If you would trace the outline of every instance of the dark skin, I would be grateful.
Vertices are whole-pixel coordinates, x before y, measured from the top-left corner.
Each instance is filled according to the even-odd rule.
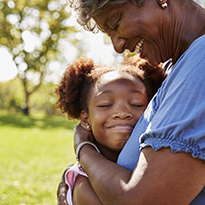
[[[94,18],[97,23],[100,27],[111,39],[116,52],[121,53],[127,49],[133,52],[137,43],[138,43],[142,37],[144,40],[143,49],[140,54],[142,58],[145,58],[151,65],[157,65],[161,62],[164,62],[171,58],[174,64],[178,59],[196,38],[204,34],[205,27],[204,22],[204,13],[201,7],[198,6],[194,7],[190,4],[186,4],[187,8],[183,9],[185,5],[182,1],[173,0],[168,2],[168,6],[165,10],[161,8],[157,0],[146,0],[141,8],[129,4],[129,2],[119,5],[111,7],[107,5],[104,10]],[[124,7],[124,10],[119,10]],[[196,13],[198,15],[192,15]]]
[[[103,204],[95,193],[87,177],[81,176],[83,175],[78,175],[76,179],[74,188],[73,193],[73,204],[82,204],[86,205],[86,203],[90,204],[101,205]],[[69,167],[73,165],[70,165],[64,172],[62,176],[62,178],[58,187],[57,193],[58,205],[68,205],[66,198],[68,190],[68,186],[65,182],[65,173],[69,168]],[[81,126],[80,124],[79,126]]]
[[[68,205],[66,198],[67,193],[68,189],[67,183],[66,185],[65,182],[65,175],[66,171],[73,165],[70,165],[64,172],[62,176],[61,180],[58,186],[57,194],[57,198],[58,202],[57,200],[58,205]]]
[[[182,152],[172,153],[169,148],[165,148],[155,151],[150,147],[144,148],[141,153],[138,163],[133,171],[131,171],[112,162],[101,156],[91,146],[85,145],[80,152],[80,162],[86,172],[87,173],[93,189],[103,203],[107,205],[124,204],[161,205],[165,204],[176,205],[190,204],[193,199],[198,195],[205,185],[205,162],[199,159],[191,157],[191,154]],[[96,16],[95,20],[100,26],[110,37],[116,51],[120,53],[127,49],[133,51],[133,49],[143,37],[144,40],[143,46],[140,54],[143,58],[147,59],[150,64],[154,65],[172,58],[174,64],[195,39],[205,34],[205,10],[198,6],[194,6],[189,2],[185,4],[184,1],[174,0],[167,1],[168,5],[167,9],[162,9],[156,0],[146,0],[141,8],[135,8],[127,3],[122,7],[127,9],[122,11],[122,16],[117,29],[112,29],[105,21],[106,15],[102,13]],[[75,130],[75,149],[81,141],[91,140],[92,136],[78,125]],[[145,13],[147,18],[143,18]],[[108,12],[107,14],[114,14]]]
[[[88,94],[88,106],[89,114],[83,110],[81,112],[81,127],[90,133],[92,132],[94,136],[92,140],[98,147],[102,156],[111,161],[116,163],[118,156],[124,145],[129,138],[134,127],[148,105],[148,99],[145,85],[137,78],[125,72],[112,71],[101,76],[91,88]],[[90,205],[88,204],[102,205],[102,203],[93,190],[87,177],[78,175],[78,176],[75,182],[73,193],[73,204],[79,204]],[[65,196],[63,192],[67,191],[62,189],[62,198]]]
[[[205,185],[205,164],[202,160],[193,158],[191,154],[182,152],[172,153],[169,148],[164,148],[155,152],[151,147],[143,148],[137,165],[133,172],[107,160],[101,156],[90,146],[84,146],[80,153],[80,162],[88,175],[89,179],[94,190],[104,204],[108,205],[121,204],[142,204],[144,205],[152,203],[157,205],[162,204],[189,204],[198,195]],[[205,11],[200,7],[196,7],[186,4],[186,9],[183,1],[173,0],[168,2],[168,6],[165,10],[159,6],[157,1],[149,0],[145,0],[143,8],[135,8],[127,2],[122,9],[122,16],[119,22],[117,29],[111,29],[105,21],[105,18],[110,17],[116,14],[111,12],[111,15],[99,14],[95,19],[100,26],[105,30],[111,38],[116,51],[121,52],[126,48],[131,50],[140,37],[144,38],[144,43],[140,55],[148,60],[150,63],[155,65],[172,57],[174,63],[194,40],[205,33]],[[75,148],[82,141],[89,140],[89,134],[84,132],[80,127],[76,127]],[[145,10],[149,15],[143,20]],[[198,14],[195,16],[191,16],[192,21],[190,21],[190,13]],[[132,14],[134,15],[131,22],[128,20]],[[133,23],[138,26],[134,27],[130,25]],[[192,20],[197,19],[197,21]]]
[[[89,179],[94,190],[104,204],[150,204],[150,202],[157,205],[160,204],[189,204],[204,187],[205,175],[205,163],[199,159],[195,159],[188,153],[181,152],[173,154],[169,148],[164,148],[156,152],[150,147],[143,149],[138,164],[133,172],[127,169],[107,160],[107,159],[100,155],[90,146],[84,146],[80,153],[80,162],[88,175]],[[84,129],[80,126],[77,126],[75,136],[77,145],[79,138],[82,140],[87,140],[91,137],[90,133],[86,133]],[[91,165],[96,165],[90,169]],[[126,190],[126,195],[122,193]],[[96,170],[100,171],[97,173],[94,171]]]

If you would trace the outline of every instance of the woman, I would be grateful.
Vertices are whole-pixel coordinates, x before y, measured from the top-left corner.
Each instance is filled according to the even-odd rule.
[[[171,72],[139,121],[121,153],[116,164],[107,160],[97,153],[91,145],[84,145],[79,152],[80,162],[88,176],[92,186],[95,192],[104,204],[145,204],[189,204],[194,205],[205,204],[205,113],[205,85],[204,81],[205,71],[205,10],[192,0],[155,0],[112,2],[100,2],[100,11],[94,0],[91,1],[84,1],[82,17],[89,22],[78,21],[83,25],[93,30],[94,28],[90,21],[96,22],[97,27],[109,35],[116,51],[120,53],[127,49],[131,51],[139,52],[141,57],[147,59],[150,64],[156,65],[171,58],[174,65]],[[90,134],[77,125],[75,136],[75,150],[81,142],[90,141]]]

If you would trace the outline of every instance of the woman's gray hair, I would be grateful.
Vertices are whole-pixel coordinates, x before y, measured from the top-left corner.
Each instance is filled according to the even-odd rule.
[[[129,1],[137,6],[141,6],[143,4],[144,0],[69,0],[70,4],[70,7],[73,8],[77,15],[77,22],[86,30],[88,30],[94,32],[94,33],[98,31],[99,30],[95,21],[93,18],[96,15],[100,12],[105,5],[110,4],[121,4],[126,2]]]

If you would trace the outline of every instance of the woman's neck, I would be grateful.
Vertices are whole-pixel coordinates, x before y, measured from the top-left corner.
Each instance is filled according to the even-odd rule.
[[[193,42],[195,40],[201,36],[205,34],[205,9],[200,6],[194,2],[192,3],[183,4],[179,1],[177,0],[177,4],[175,0],[173,4],[172,2],[172,7],[171,14],[173,11],[174,15],[175,16],[172,16],[174,20],[171,24],[173,36],[172,38],[173,40],[171,45],[173,54],[172,59],[173,63],[177,63],[176,62],[181,55],[186,51]]]

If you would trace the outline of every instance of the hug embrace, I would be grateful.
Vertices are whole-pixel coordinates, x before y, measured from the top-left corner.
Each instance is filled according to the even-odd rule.
[[[200,205],[205,204],[205,83],[205,9],[192,0],[71,0],[71,7],[75,9],[79,23],[86,29],[94,32],[100,30],[108,35],[111,39],[116,52],[121,53],[127,49],[132,52],[136,52],[152,66],[156,66],[169,60],[172,62],[171,70],[141,116],[131,134],[119,154],[116,163],[106,158],[99,150],[94,139],[95,134],[79,125],[75,129],[75,150],[77,149],[77,160],[89,179],[86,183],[81,176],[76,179],[73,191],[73,196],[78,195],[82,192],[83,185],[90,186],[90,193],[99,203],[106,205],[125,204],[144,205],[148,204],[157,205],[184,205]],[[63,181],[59,187],[59,204],[66,204],[67,189]],[[86,204],[88,199],[84,198],[84,202],[74,202],[74,204]],[[100,128],[105,129],[105,123]],[[66,194],[61,194],[64,189]],[[123,79],[122,86],[125,83]]]

